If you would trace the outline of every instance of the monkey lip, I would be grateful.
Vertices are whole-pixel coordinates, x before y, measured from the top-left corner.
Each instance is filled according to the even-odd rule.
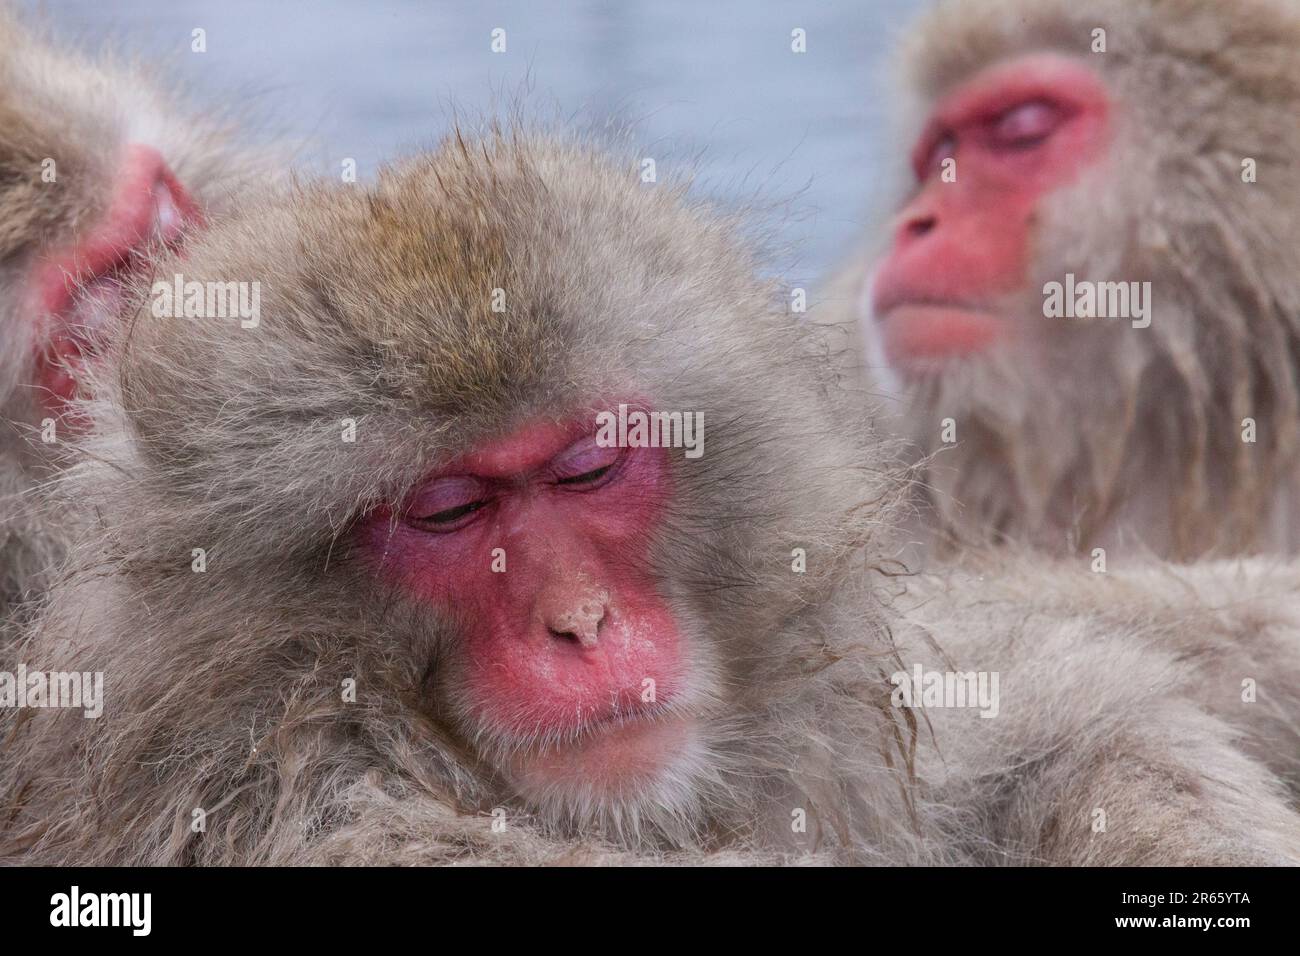
[[[885,355],[892,365],[910,371],[924,371],[947,360],[982,353],[995,343],[1004,331],[1003,321],[994,313],[977,306],[960,303],[903,300],[877,304],[876,317],[881,326]]]
[[[626,718],[606,718],[589,723],[577,739],[566,744],[541,746],[514,757],[513,771],[517,781],[524,789],[550,789],[558,784],[578,780],[588,787],[607,792],[640,787],[648,780],[657,776],[686,749],[694,733],[694,721],[687,717],[655,710]]]

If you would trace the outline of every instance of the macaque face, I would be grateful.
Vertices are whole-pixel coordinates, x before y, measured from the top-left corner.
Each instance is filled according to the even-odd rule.
[[[70,239],[38,255],[31,269],[25,301],[25,315],[37,322],[36,384],[45,404],[56,411],[75,391],[75,369],[97,350],[102,337],[124,310],[122,284],[145,267],[147,250],[159,244],[176,249],[185,230],[199,221],[199,209],[156,149],[136,143],[125,146],[110,185],[104,216]]]
[[[729,833],[757,825],[749,807],[777,772],[767,757],[807,724],[773,722],[770,708],[787,681],[788,618],[818,605],[877,516],[859,444],[826,442],[807,423],[831,412],[824,358],[771,302],[751,260],[730,248],[698,210],[636,187],[635,172],[570,144],[507,136],[464,148],[457,137],[433,155],[384,171],[373,188],[321,184],[252,201],[157,267],[195,282],[265,281],[263,321],[255,330],[227,320],[177,323],[142,302],[129,335],[115,341],[105,411],[116,394],[138,440],[124,446],[144,469],[194,463],[165,534],[154,521],[140,546],[172,554],[175,540],[202,541],[248,572],[184,576],[196,599],[172,604],[187,617],[208,601],[221,627],[241,604],[263,624],[239,622],[241,667],[269,658],[329,675],[319,688],[346,746],[309,763],[325,791],[363,765],[468,814],[510,807],[550,830],[639,846],[698,844],[715,824]],[[696,416],[695,445],[609,436],[627,408]],[[263,707],[264,677],[219,704],[222,723]],[[714,314],[744,336],[700,334],[700,316]],[[366,695],[349,700],[336,692],[335,666]],[[708,453],[701,443],[704,417],[719,423]],[[506,290],[507,312],[491,310],[493,287]],[[310,405],[314,426],[302,433],[300,411]],[[810,546],[820,558],[795,571]],[[203,676],[181,664],[184,681]]]
[[[911,155],[918,186],[898,218],[889,252],[877,268],[870,294],[876,336],[889,363],[907,378],[940,370],[952,359],[980,355],[1027,333],[1022,324],[1006,314],[1005,298],[1025,288],[1034,247],[1036,221],[1043,198],[1071,182],[1106,151],[1110,108],[1099,77],[1080,62],[1056,55],[1038,54],[999,64],[980,72],[938,103]]]
[[[423,481],[404,502],[373,511],[361,529],[362,540],[384,577],[455,624],[438,673],[430,677],[438,707],[527,799],[564,793],[586,801],[629,800],[649,791],[693,750],[694,729],[683,635],[649,571],[648,552],[671,483],[664,449],[601,447],[594,438],[594,414],[562,423],[535,423],[473,449]]]

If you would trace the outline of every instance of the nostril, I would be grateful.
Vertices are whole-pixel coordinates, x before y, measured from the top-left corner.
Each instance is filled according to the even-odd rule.
[[[563,639],[575,641],[584,647],[593,647],[597,645],[600,626],[605,617],[604,608],[597,603],[590,603],[557,615],[547,625],[550,635]]]
[[[609,597],[607,591],[602,591],[576,595],[571,594],[563,595],[553,604],[544,607],[540,616],[551,636],[565,640],[575,641],[585,648],[596,647],[601,624],[605,621]]]
[[[567,642],[576,643],[584,647],[593,647],[597,645],[597,628],[578,630],[558,630],[552,627],[548,627],[548,631],[551,637]]]
[[[933,230],[937,224],[937,219],[934,215],[916,217],[908,221],[904,227],[904,233],[906,237],[914,239],[921,238]]]

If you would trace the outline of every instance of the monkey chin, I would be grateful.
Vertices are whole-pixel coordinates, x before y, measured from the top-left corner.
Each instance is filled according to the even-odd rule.
[[[510,769],[513,784],[524,800],[540,810],[549,822],[570,827],[596,828],[619,842],[638,843],[649,828],[660,832],[681,830],[694,807],[695,780],[705,762],[698,724],[692,717],[671,714],[600,723],[588,729],[574,742],[539,746],[512,757]]]

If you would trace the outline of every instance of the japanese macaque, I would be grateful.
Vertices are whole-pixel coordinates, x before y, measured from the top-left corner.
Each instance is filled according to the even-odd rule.
[[[761,861],[945,863],[1263,863],[1300,861],[1300,822],[1286,790],[1297,752],[1298,576],[1284,568],[1099,575],[1028,568],[1005,579],[929,578],[898,595],[899,578],[872,571],[900,486],[885,454],[848,419],[817,338],[793,327],[728,222],[666,183],[644,188],[635,168],[569,140],[511,130],[462,139],[382,173],[373,185],[309,184],[249,203],[156,270],[201,291],[259,282],[260,320],[169,318],[157,288],[95,374],[84,458],[59,484],[91,524],[19,652],[27,706],[0,710],[0,860],[116,864]],[[57,673],[103,674],[102,718],[53,706]]]
[[[240,179],[254,177],[262,164],[251,155],[237,159],[227,123],[191,117],[172,96],[163,94],[141,67],[62,49],[19,23],[0,5],[0,633],[19,616],[19,605],[39,593],[62,552],[67,530],[37,490],[60,464],[75,424],[64,415],[81,366],[94,355],[123,309],[122,280],[143,268],[150,245],[178,246],[184,234],[202,220],[201,203],[221,205]]]
[[[899,140],[910,148],[911,184],[875,248],[851,264],[848,286],[862,325],[863,362],[875,388],[898,393],[903,432],[916,442],[924,501],[920,525],[938,533],[938,546],[1013,539],[1058,552],[1112,547],[1111,557],[1152,553],[1175,559],[1300,550],[1300,193],[1293,184],[1300,175],[1300,5],[1273,0],[1226,4],[1211,0],[961,0],[937,4],[904,48],[911,99],[905,111],[919,123]]]

